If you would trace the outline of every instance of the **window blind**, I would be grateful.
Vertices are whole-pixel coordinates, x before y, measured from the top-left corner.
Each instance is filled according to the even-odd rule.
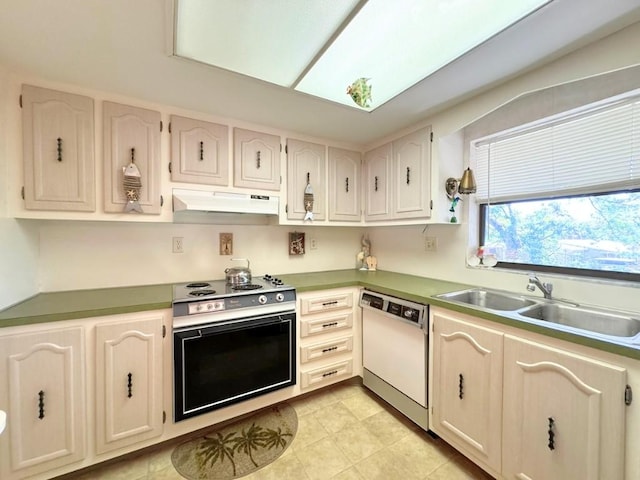
[[[480,203],[556,197],[574,194],[621,190],[640,186],[640,96],[608,107],[602,107],[576,115],[553,119],[519,131],[500,134],[472,143],[472,154],[476,162],[476,175],[478,187],[476,199]]]

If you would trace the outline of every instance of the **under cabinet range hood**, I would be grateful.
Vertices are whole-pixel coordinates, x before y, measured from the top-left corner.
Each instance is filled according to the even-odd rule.
[[[174,223],[240,223],[253,224],[257,223],[264,224],[269,223],[269,216],[277,216],[279,212],[279,197],[274,195],[213,191],[174,189],[173,194]]]

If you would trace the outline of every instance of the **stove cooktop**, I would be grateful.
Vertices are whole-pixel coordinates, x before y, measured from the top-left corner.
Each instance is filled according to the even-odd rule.
[[[285,290],[292,290],[293,287],[286,285],[280,280],[269,275],[262,276],[264,277],[252,278],[251,283],[241,284],[227,284],[225,280],[200,281],[181,284],[175,284],[173,288],[173,302],[186,302],[211,299],[223,298],[238,295],[261,294],[269,292]]]

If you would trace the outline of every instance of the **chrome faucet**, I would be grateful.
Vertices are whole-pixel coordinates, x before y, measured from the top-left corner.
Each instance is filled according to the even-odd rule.
[[[553,285],[550,283],[545,283],[541,282],[539,278],[533,274],[529,274],[529,283],[526,288],[531,292],[535,292],[536,286],[543,292],[544,298],[548,299],[552,299],[552,293]]]

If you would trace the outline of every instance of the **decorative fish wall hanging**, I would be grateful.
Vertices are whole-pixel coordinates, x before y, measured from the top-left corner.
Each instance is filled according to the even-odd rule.
[[[305,212],[306,212],[303,221],[308,220],[313,221],[313,207],[314,199],[313,190],[310,183],[310,175],[311,174],[307,173],[307,183],[304,192],[304,197],[303,197]]]
[[[371,79],[362,77],[353,82],[347,89],[347,92],[358,106],[365,108],[370,108],[370,102],[372,98],[371,93],[372,87],[367,82]]]
[[[139,203],[140,197],[140,192],[142,187],[141,174],[138,168],[135,164],[135,149],[131,147],[131,161],[128,165],[123,167],[123,187],[127,201],[123,212],[136,212],[143,213],[142,207]]]

